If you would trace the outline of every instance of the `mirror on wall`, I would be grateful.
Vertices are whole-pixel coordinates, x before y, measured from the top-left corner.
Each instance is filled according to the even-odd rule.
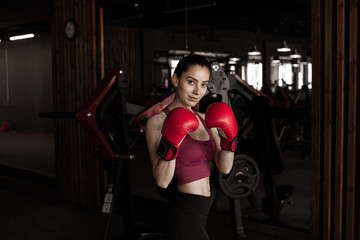
[[[310,120],[311,97],[311,61],[309,57],[295,60],[289,56],[283,56],[277,59],[273,56],[269,56],[269,61],[270,77],[264,77],[263,56],[235,56],[230,53],[176,51],[176,50],[161,51],[154,51],[153,65],[154,91],[161,95],[172,89],[169,80],[178,61],[184,56],[190,53],[202,54],[212,63],[216,62],[223,72],[223,76],[213,70],[212,81],[229,81],[230,89],[209,91],[202,101],[200,111],[206,109],[206,105],[214,101],[221,101],[224,97],[218,95],[226,94],[234,111],[239,127],[237,155],[233,171],[230,175],[215,179],[218,183],[218,194],[211,210],[217,213],[229,215],[235,214],[233,204],[239,204],[241,208],[241,214],[244,219],[261,222],[307,232],[310,228]],[[263,102],[261,98],[266,98],[269,102]],[[234,197],[237,201],[228,201]],[[222,76],[220,80],[217,76]]]

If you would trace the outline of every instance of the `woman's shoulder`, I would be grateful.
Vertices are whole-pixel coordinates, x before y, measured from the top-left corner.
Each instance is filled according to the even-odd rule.
[[[166,117],[165,112],[164,114],[161,110],[160,112],[152,116],[147,120],[146,125],[146,129],[156,130],[160,130],[162,127],[164,121]]]

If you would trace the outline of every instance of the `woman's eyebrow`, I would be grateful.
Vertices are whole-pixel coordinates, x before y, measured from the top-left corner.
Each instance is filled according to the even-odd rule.
[[[189,76],[186,78],[199,82],[199,80],[191,76]],[[207,83],[211,80],[205,80],[207,81],[202,81],[202,83]]]

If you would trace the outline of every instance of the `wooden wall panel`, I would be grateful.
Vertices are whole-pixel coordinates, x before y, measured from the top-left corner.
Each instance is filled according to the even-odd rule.
[[[321,86],[323,85],[322,70],[321,66],[323,63],[323,58],[321,57],[323,49],[322,43],[323,41],[323,36],[322,25],[323,25],[321,9],[322,8],[321,1],[312,1],[312,12],[311,16],[312,24],[312,65],[313,67],[312,78],[313,76],[311,98],[312,96],[311,129],[311,156],[312,160],[311,167],[311,189],[310,210],[311,214],[310,223],[310,235],[311,239],[322,239],[320,236],[321,232],[322,216],[323,211],[320,210],[320,206],[323,204],[322,195],[322,177],[323,161],[321,161],[322,157],[322,149],[319,148],[323,145],[321,133],[323,132],[322,127],[323,118],[322,109],[322,105],[321,98],[322,100]]]
[[[55,0],[54,5],[53,22],[52,26],[53,34],[53,52],[54,110],[58,112],[76,112],[79,107],[95,88],[97,83],[101,78],[101,65],[99,62],[99,36],[98,9],[94,0]],[[60,180],[65,200],[81,203],[85,205],[99,207],[100,200],[99,177],[99,165],[94,144],[86,133],[75,119],[67,118],[69,119],[55,119],[55,147],[57,167],[57,174]],[[73,18],[77,21],[79,28],[79,33],[77,38],[73,41],[67,40],[64,34],[65,23],[68,18]]]
[[[343,230],[345,231],[345,239],[359,239],[360,235],[359,230],[360,208],[359,185],[360,174],[359,169],[359,148],[358,144],[359,130],[358,126],[359,120],[359,111],[358,113],[359,105],[360,93],[358,85],[359,83],[359,76],[358,72],[360,68],[359,57],[359,36],[360,32],[359,27],[359,23],[360,19],[359,14],[358,1],[352,0],[349,3],[349,11],[347,12],[348,16],[349,24],[347,29],[349,38],[347,43],[349,48],[348,57],[348,77],[349,81],[348,83],[347,102],[349,109],[353,109],[348,114],[347,124],[348,132],[347,139],[348,145],[346,150],[348,160],[344,170],[346,172],[345,177],[346,181],[345,190],[346,198],[344,202],[345,207],[344,211],[345,219],[345,226]]]
[[[359,91],[358,84],[360,79],[358,74],[359,64],[358,60],[359,52],[359,31],[358,0],[312,0],[312,43],[313,75],[312,108],[312,171],[311,226],[311,239],[341,239],[352,240],[359,239],[359,233],[357,229],[359,225],[359,183],[355,180],[360,178],[359,165],[358,161],[359,157],[358,144],[359,130],[356,124],[359,120],[358,106],[359,100]]]
[[[125,76],[128,84],[127,91],[127,100],[133,100],[140,101],[141,95],[141,55],[140,48],[141,50],[140,37],[140,30],[135,28],[127,28],[111,26],[104,26],[104,59],[105,69],[112,68],[117,68],[119,67],[124,70]]]

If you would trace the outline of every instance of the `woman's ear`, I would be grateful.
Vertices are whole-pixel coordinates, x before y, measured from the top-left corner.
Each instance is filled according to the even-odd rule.
[[[177,87],[178,87],[179,83],[179,81],[178,77],[176,73],[173,74],[171,79],[174,86]]]

